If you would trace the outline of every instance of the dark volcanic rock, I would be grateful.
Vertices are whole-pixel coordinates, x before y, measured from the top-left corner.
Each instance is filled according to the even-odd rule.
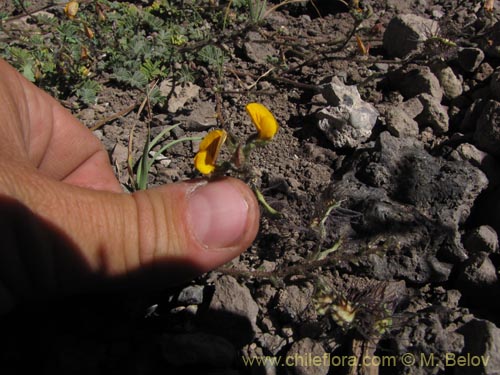
[[[405,111],[399,107],[392,107],[387,110],[385,117],[386,119],[386,125],[389,132],[393,135],[397,137],[415,136],[418,135],[418,123],[407,115]]]
[[[423,147],[421,143],[415,140],[404,140],[395,138],[386,133],[382,133],[379,139],[379,163],[389,179],[390,185],[386,187],[388,193],[396,201],[409,204],[415,207],[427,217],[437,218],[440,223],[456,231],[457,225],[463,223],[468,216],[474,200],[487,184],[487,179],[481,171],[467,163],[462,162],[448,161],[431,156]]]
[[[480,117],[477,122],[477,126],[474,135],[474,139],[478,148],[490,153],[496,157],[500,157],[500,103],[490,99],[485,105]]]
[[[437,134],[441,134],[447,132],[449,128],[449,118],[448,114],[446,110],[440,103],[437,99],[428,94],[422,94],[417,97],[421,101],[424,108],[422,113],[417,117],[417,120],[422,127],[428,126],[432,127],[433,131]]]
[[[484,225],[477,228],[470,233],[467,237],[464,243],[467,250],[471,252],[483,252],[492,253],[497,252],[499,247],[498,236],[496,232],[492,227],[487,225]]]
[[[435,98],[436,101],[441,102],[443,95],[443,90],[440,85],[438,78],[434,75],[428,67],[413,65],[408,66],[388,73],[388,84],[394,89],[399,90],[406,99],[412,98],[420,94],[428,94]]]
[[[478,374],[493,375],[497,374],[500,367],[500,329],[490,322],[485,320],[474,319],[458,330],[463,335],[465,340],[465,345],[461,353],[465,357],[476,356],[479,360],[476,366],[460,366],[455,368],[455,374],[460,375],[480,375]]]
[[[161,339],[161,344],[163,356],[167,363],[177,366],[192,366],[199,365],[219,367],[223,368],[229,366],[234,360],[236,356],[236,352],[233,346],[228,341],[221,337],[202,333],[184,333],[182,334],[164,334]]]
[[[461,268],[457,283],[459,287],[465,294],[474,295],[478,298],[482,298],[488,296],[490,289],[496,285],[498,281],[498,278],[496,268],[486,252],[480,252],[472,255]]]
[[[239,284],[232,276],[221,276],[214,284],[215,290],[208,310],[205,315],[205,319],[207,323],[214,331],[236,343],[246,342],[253,338],[258,328],[256,324],[257,316],[259,309],[248,288]],[[224,327],[222,331],[219,328]]]
[[[296,365],[291,367],[291,374],[298,375],[326,375],[329,371],[330,367],[328,363],[323,361],[324,355],[327,353],[320,343],[314,341],[309,338],[305,338],[294,343],[287,353],[287,357],[292,358],[298,358]],[[312,361],[312,357],[317,357],[321,358],[321,362],[315,363]]]
[[[427,34],[438,27],[437,23],[435,21],[412,14],[406,14],[395,17],[390,21],[384,34],[383,45],[390,56],[397,57],[404,57],[409,53],[417,50],[422,43],[428,36]]]
[[[459,227],[468,218],[472,206],[477,196],[487,186],[487,179],[481,171],[466,162],[458,161],[447,161],[430,155],[419,141],[408,138],[396,138],[385,132],[381,134],[374,150],[368,151],[355,162],[356,173],[347,173],[340,182],[333,184],[326,194],[338,200],[347,198],[348,208],[363,213],[363,219],[357,223],[352,224],[352,231],[363,238],[382,240],[388,253],[383,256],[372,254],[366,264],[369,274],[382,279],[394,277],[419,282],[425,282],[431,280],[446,280],[451,272],[451,263],[465,260],[467,255],[461,242]]]
[[[458,53],[458,62],[461,67],[468,72],[472,72],[476,70],[480,65],[484,59],[484,54],[482,50],[478,48],[462,48]]]

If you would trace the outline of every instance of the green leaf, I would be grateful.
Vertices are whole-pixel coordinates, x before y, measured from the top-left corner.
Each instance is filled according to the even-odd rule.
[[[32,62],[28,62],[23,66],[22,71],[22,73],[25,78],[32,82],[35,82],[35,78],[33,68],[33,64]]]
[[[101,86],[97,82],[90,80],[85,81],[76,89],[75,94],[81,99],[84,104],[88,105],[96,103],[98,93],[101,89]]]
[[[165,151],[176,144],[187,141],[198,141],[203,138],[198,136],[194,137],[186,137],[174,140],[161,147],[157,152],[156,150],[151,158],[150,154],[155,146],[159,144],[164,136],[180,125],[181,124],[174,124],[163,129],[152,141],[150,138],[149,128],[147,138],[142,153],[141,157],[140,157],[136,174],[136,188],[139,190],[143,190],[147,188],[148,175],[154,163],[163,153]]]
[[[140,69],[141,71],[146,77],[148,81],[151,81],[158,77],[163,78],[167,76],[167,74],[164,67],[162,66],[162,62],[158,60],[154,61],[154,62],[149,59],[147,59],[142,65]]]
[[[133,74],[129,71],[123,68],[118,68],[112,76],[112,78],[120,82],[136,88],[142,89],[148,84],[148,80],[144,73],[139,70],[134,72]]]

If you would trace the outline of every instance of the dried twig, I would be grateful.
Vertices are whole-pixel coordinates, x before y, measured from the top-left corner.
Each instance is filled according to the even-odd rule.
[[[321,268],[325,268],[334,266],[338,264],[342,261],[348,261],[352,262],[371,254],[376,254],[386,250],[380,246],[375,246],[373,247],[369,247],[364,251],[357,254],[347,254],[341,251],[331,253],[328,257],[318,260],[305,261],[304,263],[280,267],[272,271],[244,270],[231,268],[224,266],[218,269],[217,272],[236,277],[263,279],[282,279],[296,275],[306,275],[312,271]]]
[[[90,128],[91,131],[95,131],[103,126],[107,123],[115,120],[119,118],[124,116],[136,108],[139,103],[135,103],[118,112],[112,115],[98,121]]]
[[[278,83],[282,83],[294,86],[304,90],[318,92],[320,91],[320,86],[316,85],[302,83],[300,82],[294,81],[290,79],[273,75],[265,76],[265,80]],[[254,74],[234,69],[228,69],[228,71],[238,76],[243,77],[248,76],[255,80],[259,79],[263,79],[263,76],[258,76]]]

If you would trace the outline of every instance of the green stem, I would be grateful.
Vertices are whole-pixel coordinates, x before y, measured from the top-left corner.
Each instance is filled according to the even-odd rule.
[[[274,216],[278,216],[281,214],[280,213],[269,205],[265,199],[265,198],[262,193],[259,189],[255,187],[254,190],[254,192],[258,200],[268,212],[269,213]]]

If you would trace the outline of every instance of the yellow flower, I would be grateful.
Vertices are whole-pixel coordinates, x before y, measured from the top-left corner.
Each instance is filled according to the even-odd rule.
[[[259,103],[249,103],[246,107],[246,111],[250,116],[253,123],[257,129],[258,133],[258,138],[261,140],[268,140],[272,139],[278,130],[279,127],[277,122],[272,113],[263,105]]]
[[[78,11],[79,5],[79,4],[77,1],[73,0],[67,3],[64,9],[64,12],[69,19],[74,19]]]
[[[227,133],[223,130],[214,130],[209,133],[205,137],[201,142],[199,146],[199,150],[194,159],[194,164],[197,170],[201,173],[205,175],[212,173],[216,167],[216,162],[222,145],[225,141],[227,137]]]
[[[87,67],[83,66],[79,69],[79,71],[81,75],[81,76],[85,78],[90,76],[91,74],[91,72]]]

